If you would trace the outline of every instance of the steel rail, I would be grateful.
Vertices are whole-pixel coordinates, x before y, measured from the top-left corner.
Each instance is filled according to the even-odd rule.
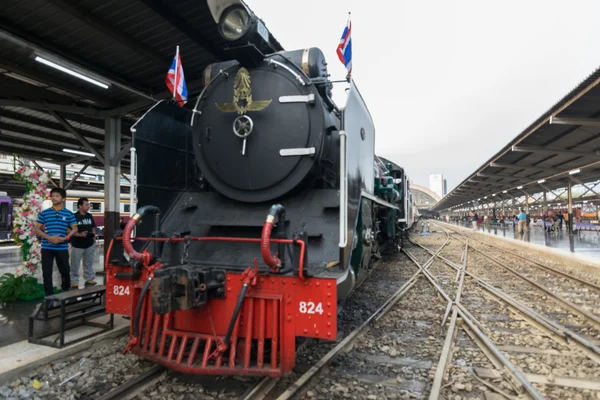
[[[546,330],[548,337],[564,345],[564,341],[582,350],[587,357],[599,364],[600,364],[600,348],[592,342],[562,325],[558,322],[532,309],[505,293],[497,289],[487,282],[471,272],[466,271],[466,274],[477,281],[481,286],[491,294],[520,311],[524,315],[530,318],[538,324],[538,328],[544,328],[541,330]],[[440,255],[436,256],[444,261],[448,265],[456,269],[460,268],[456,264]],[[431,250],[417,243],[410,242],[433,254]],[[563,340],[558,340],[557,335]]]
[[[247,392],[240,396],[239,400],[261,400],[265,398],[271,391],[275,386],[279,380],[279,378],[270,377],[266,377],[253,387]]]
[[[531,313],[530,317],[537,323],[542,325],[544,329],[550,333],[549,336],[553,333],[564,338],[566,337],[564,333],[542,319],[536,317],[537,313],[533,310],[519,302],[503,292],[497,289],[480,277],[470,272],[466,271],[465,274],[472,278],[485,289],[492,292],[492,294],[504,301],[517,308],[522,312],[527,314]],[[460,272],[460,267],[456,266],[456,264],[449,260],[443,257],[440,258],[447,263],[446,264]],[[424,248],[425,250],[430,251],[430,250],[415,242],[416,245]],[[462,312],[468,312],[465,308]],[[566,343],[560,342],[562,344]]]
[[[108,392],[96,400],[106,400],[130,398],[144,387],[160,378],[160,377],[166,369],[161,365],[156,365],[132,379]]]
[[[598,329],[600,329],[600,318],[588,311],[579,307],[570,301],[554,293],[549,289],[533,280],[527,277],[510,267],[504,264],[500,261],[486,254],[482,251],[473,247],[472,245],[469,245],[473,250],[489,260],[495,263],[499,266],[507,270],[513,274],[544,292],[557,302],[589,321]],[[467,236],[457,232],[460,235],[467,240]]]
[[[429,398],[431,400],[438,400],[440,396],[443,379],[449,363],[450,363],[453,346],[457,331],[456,325],[458,314],[458,308],[454,307],[448,328],[446,336],[432,385]],[[460,304],[463,286],[468,254],[468,246],[466,245],[461,257],[463,264],[460,272],[459,270],[460,278],[459,285],[455,299],[456,305]],[[445,314],[442,322],[442,326],[444,325],[447,315]],[[448,303],[450,307],[453,303]]]
[[[546,399],[532,384],[523,374],[502,352],[477,326],[466,313],[461,310],[460,304],[458,305],[453,301],[454,307],[463,320],[476,335],[479,339],[486,347],[504,366],[506,371],[514,382],[517,383],[518,388],[524,390],[535,399],[540,400]],[[446,299],[450,299],[447,293],[442,290],[431,276],[426,270],[422,269],[420,270],[441,295]],[[429,395],[436,395],[433,392]],[[445,232],[448,237],[450,237],[447,232]]]
[[[579,283],[595,290],[600,291],[600,286],[577,277],[549,266],[523,256],[518,254],[510,253],[505,253],[502,255],[519,258],[527,262],[535,265],[541,268],[575,281]],[[468,235],[462,234],[471,239],[479,242],[485,245],[493,248],[499,251],[504,251],[504,250],[496,246],[489,244],[485,242],[480,239],[474,238],[473,235]]]
[[[387,313],[408,291],[416,283],[421,272],[430,265],[435,259],[435,254],[422,264],[415,262],[420,269],[414,274],[391,296],[364,322],[347,336],[336,346],[332,349],[279,396],[276,400],[285,400],[289,399],[293,396],[313,378],[333,357],[350,344],[361,334],[362,334],[371,323],[376,321]],[[450,236],[447,234],[446,240],[435,253],[439,252],[450,242]]]

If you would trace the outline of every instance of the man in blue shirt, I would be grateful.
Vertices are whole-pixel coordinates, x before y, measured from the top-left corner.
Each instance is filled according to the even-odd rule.
[[[64,292],[70,289],[70,272],[68,246],[69,238],[78,231],[76,218],[73,213],[66,209],[64,205],[66,196],[65,190],[61,188],[56,187],[51,190],[50,196],[53,206],[41,212],[35,225],[34,232],[42,238],[42,251],[41,253],[44,288],[46,296],[53,295],[52,277],[53,265],[55,258],[60,273],[62,277],[62,288]],[[72,229],[68,235],[67,233],[68,229]],[[45,225],[45,232],[41,229]]]
[[[523,209],[521,209],[519,214],[517,215],[518,223],[518,231],[516,232],[520,233],[524,230],[526,234],[528,230],[527,221],[527,216]]]

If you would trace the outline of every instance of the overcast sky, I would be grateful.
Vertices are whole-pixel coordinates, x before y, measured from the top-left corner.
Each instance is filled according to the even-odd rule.
[[[375,123],[377,153],[402,165],[415,183],[429,187],[429,174],[443,173],[450,191],[596,69],[600,64],[600,0],[506,0],[502,1],[460,0],[389,0],[385,1],[307,0],[300,2],[265,0],[245,0],[287,50],[317,46],[326,54],[332,79],[344,79],[346,70],[334,54],[350,10],[352,15],[353,77],[367,103]],[[333,97],[339,105],[345,104],[344,85],[337,84]]]

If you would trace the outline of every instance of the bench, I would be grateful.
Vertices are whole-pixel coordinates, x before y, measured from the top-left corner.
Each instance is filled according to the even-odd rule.
[[[75,343],[109,330],[113,329],[114,323],[114,315],[110,313],[110,320],[106,323],[91,322],[87,319],[106,313],[105,302],[106,287],[102,285],[81,289],[71,290],[54,295],[46,296],[44,300],[29,317],[28,342],[59,348]],[[65,343],[65,331],[83,325],[100,328],[100,330],[77,338]],[[60,320],[60,329],[38,335],[34,335],[34,321],[41,321],[46,329],[56,319]],[[45,338],[56,333],[60,334],[53,340]]]
[[[598,232],[598,230],[597,225],[590,223],[592,222],[586,221],[583,221],[579,222],[575,222],[574,225],[574,232],[579,234],[583,231],[591,231],[599,233]]]

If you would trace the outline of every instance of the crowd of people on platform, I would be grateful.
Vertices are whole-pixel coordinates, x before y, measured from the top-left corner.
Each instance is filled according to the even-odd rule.
[[[524,232],[528,232],[531,225],[545,227],[547,231],[562,231],[564,225],[568,231],[568,224],[569,216],[566,210],[548,210],[544,215],[532,216],[526,213],[524,209],[520,209],[518,214],[495,216],[481,216],[475,211],[471,211],[468,216],[458,217],[453,218],[455,222],[462,222],[466,225],[470,225],[476,230],[483,225],[497,225],[504,226],[512,224],[516,229],[518,233]]]

